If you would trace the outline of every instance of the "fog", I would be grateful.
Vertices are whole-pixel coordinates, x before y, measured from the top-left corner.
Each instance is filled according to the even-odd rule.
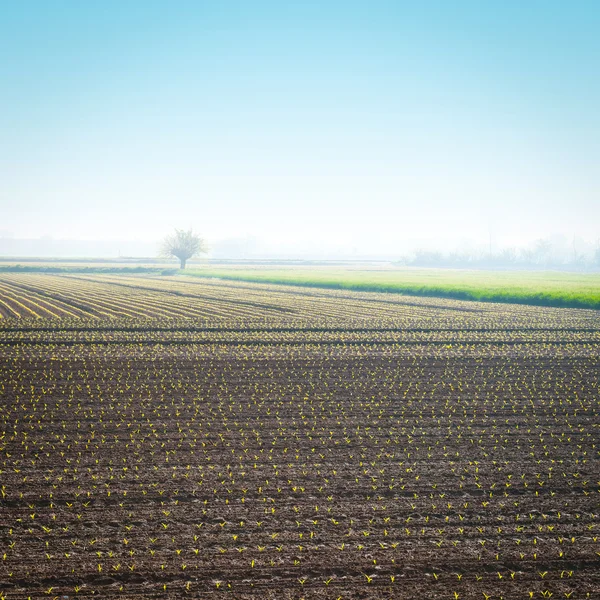
[[[581,255],[592,261],[600,236],[600,81],[599,4],[580,2],[424,3],[420,9],[397,2],[351,3],[280,3],[113,2],[89,3],[71,1],[14,3],[3,6],[0,21],[0,210],[0,256],[154,256],[161,238],[175,228],[194,228],[208,240],[213,258],[397,259],[429,251],[475,256],[539,250],[542,239],[552,247],[537,264],[572,261]]]

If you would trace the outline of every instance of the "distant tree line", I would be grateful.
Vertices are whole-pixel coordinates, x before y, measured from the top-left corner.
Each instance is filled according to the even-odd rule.
[[[440,251],[420,249],[409,255],[401,258],[395,264],[418,267],[475,268],[510,269],[558,269],[584,271],[600,269],[600,245],[588,252],[581,252],[574,248],[568,249],[555,247],[549,239],[538,240],[531,248],[506,248],[497,252],[475,251],[456,251],[444,253]]]

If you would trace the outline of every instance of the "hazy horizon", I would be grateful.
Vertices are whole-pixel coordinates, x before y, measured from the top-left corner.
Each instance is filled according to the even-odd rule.
[[[416,6],[400,2],[342,2],[289,4],[277,2],[108,2],[51,1],[5,4],[0,10],[1,137],[0,146],[0,233],[6,237],[122,241],[149,245],[175,229],[192,227],[210,241],[253,240],[274,252],[349,252],[359,256],[401,254],[418,247],[447,250],[466,246],[521,247],[548,236],[594,244],[600,237],[600,80],[600,4],[593,2],[425,2]]]
[[[461,256],[470,260],[486,260],[503,256],[516,265],[528,260],[534,263],[557,265],[583,261],[590,266],[599,266],[600,244],[577,236],[571,237],[554,235],[542,239],[534,240],[522,246],[499,246],[487,243],[476,244],[469,240],[464,240],[454,245],[436,244],[434,240],[399,240],[395,246],[387,249],[376,245],[366,249],[346,244],[333,244],[326,241],[316,243],[298,241],[273,243],[250,236],[222,239],[206,240],[209,252],[200,259],[301,260],[337,261],[368,260],[391,261],[408,260],[417,256],[426,254],[457,258]],[[147,241],[123,240],[99,240],[57,239],[47,236],[31,239],[21,239],[3,235],[0,230],[0,257],[9,260],[13,258],[103,258],[107,259],[130,258],[158,258],[163,243],[159,240]]]

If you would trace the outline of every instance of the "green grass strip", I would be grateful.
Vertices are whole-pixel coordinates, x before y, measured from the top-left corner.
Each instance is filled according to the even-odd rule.
[[[257,268],[253,269],[204,269],[186,270],[185,274],[190,276],[252,282],[359,291],[381,292],[487,302],[515,303],[539,306],[600,309],[600,273],[588,273],[493,271],[471,271],[428,269],[406,269],[386,270],[325,268],[321,269],[304,269],[300,268],[280,269]]]

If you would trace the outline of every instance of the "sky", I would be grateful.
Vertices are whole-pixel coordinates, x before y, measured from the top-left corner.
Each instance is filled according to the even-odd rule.
[[[414,246],[443,247],[469,244],[520,245],[548,235],[579,236],[596,241],[600,234],[600,1],[462,1],[264,1],[8,0],[0,3],[0,237],[156,241],[175,228],[193,228],[209,240],[251,239],[288,253],[298,247],[347,248],[360,253],[396,252]]]

